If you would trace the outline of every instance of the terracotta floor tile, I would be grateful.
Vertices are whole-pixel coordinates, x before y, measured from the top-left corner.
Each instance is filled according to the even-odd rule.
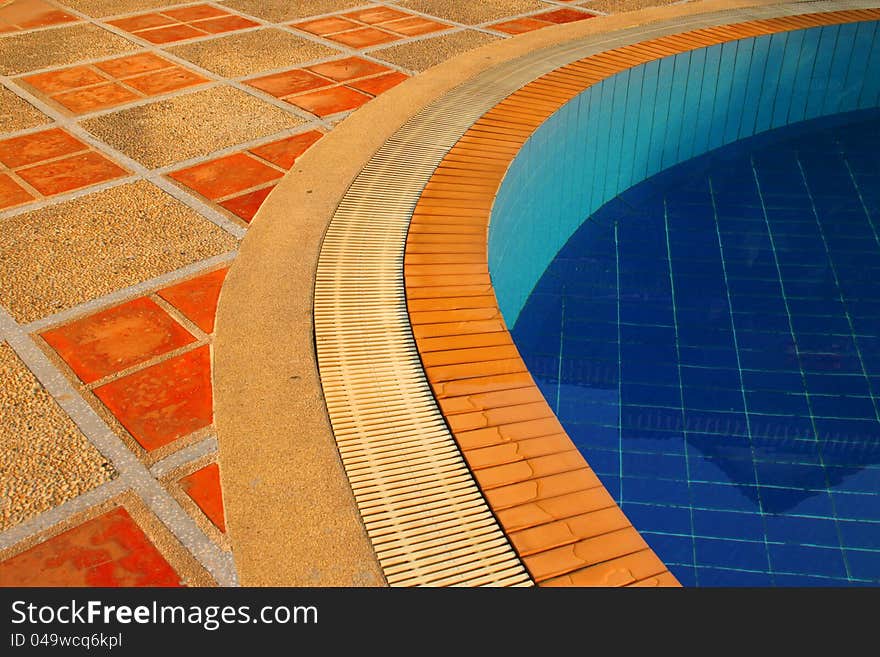
[[[258,26],[259,24],[253,21],[240,16],[224,16],[222,17],[200,21],[192,25],[211,34],[216,34]]]
[[[356,49],[368,47],[398,40],[399,36],[382,30],[370,27],[362,28],[340,33],[327,37],[333,40]]]
[[[52,11],[48,11],[18,24],[21,29],[30,29],[38,27],[43,27],[78,21],[80,19],[61,10],[56,10]]]
[[[174,179],[210,199],[215,200],[281,177],[283,173],[243,153],[236,153],[169,174]]]
[[[91,151],[45,164],[34,166],[16,171],[18,175],[42,194],[48,196],[78,189],[124,176],[128,173],[119,166],[96,152]]]
[[[393,72],[376,77],[349,83],[349,86],[372,95],[376,96],[396,86],[409,78],[405,74],[398,72]]]
[[[361,26],[358,23],[341,17],[331,17],[301,22],[290,25],[295,28],[317,35],[322,36],[356,28]]]
[[[410,14],[397,10],[382,6],[378,6],[346,13],[344,15],[345,17],[360,21],[369,24],[375,24],[402,18],[410,17]]]
[[[28,76],[22,79],[36,89],[44,93],[51,94],[107,81],[102,76],[87,66],[76,66],[71,68]]]
[[[209,347],[206,345],[104,385],[93,391],[145,450],[152,451],[211,424],[213,418]]]
[[[525,17],[490,25],[489,27],[496,30],[504,32],[508,34],[515,35],[524,33],[547,27],[549,23],[546,21],[537,20]]]
[[[116,83],[109,83],[87,88],[71,91],[56,95],[53,99],[71,111],[78,114],[119,105],[140,98],[137,94]]]
[[[125,31],[130,32],[174,24],[174,20],[168,17],[155,13],[149,13],[110,21],[107,23]]]
[[[452,27],[447,24],[434,21],[417,16],[413,16],[402,19],[382,24],[382,28],[392,31],[396,33],[411,37],[439,31]]]
[[[15,206],[29,201],[33,199],[32,195],[19,186],[10,176],[4,174],[0,174],[0,210]]]
[[[388,67],[365,59],[360,57],[350,57],[342,59],[336,60],[308,67],[308,70],[318,74],[340,82],[344,82],[358,78],[392,70]]]
[[[370,96],[345,87],[335,87],[328,89],[304,94],[284,99],[289,102],[318,116],[322,117],[357,108],[371,100]]]
[[[138,54],[96,63],[95,66],[116,78],[121,78],[146,73],[171,67],[174,64],[152,53],[141,53]]]
[[[273,186],[258,190],[223,201],[220,205],[236,215],[244,221],[250,223],[261,205],[269,194],[274,188],[274,184]]]
[[[205,36],[205,32],[196,29],[186,24],[176,24],[164,27],[139,32],[135,35],[155,44],[163,44],[201,36]]]
[[[181,479],[179,483],[184,491],[198,506],[218,529],[225,533],[226,529],[219,472],[219,466],[213,463]]]
[[[118,507],[106,513],[47,540],[5,561],[0,564],[0,581],[6,586],[121,587],[136,586],[156,586],[171,587],[182,586],[180,578],[124,508]]]
[[[306,150],[324,135],[315,129],[307,132],[289,137],[250,149],[251,153],[285,169],[289,169],[294,163]]]
[[[45,332],[40,335],[59,355],[82,381],[87,384],[193,342],[195,338],[151,299],[143,297]]]
[[[48,130],[0,141],[0,162],[11,168],[15,168],[39,162],[48,159],[84,150],[87,146],[62,129],[54,128]]]
[[[588,19],[593,18],[597,15],[573,9],[566,9],[564,8],[539,14],[533,16],[533,18],[558,24],[568,23]]]
[[[171,304],[206,333],[212,333],[214,329],[214,322],[219,294],[228,269],[221,269],[175,285],[159,291],[158,295]]]
[[[227,12],[207,4],[202,4],[176,9],[172,9],[162,10],[162,14],[169,16],[181,22],[189,22],[229,15]]]
[[[188,87],[208,82],[204,77],[181,67],[174,67],[127,79],[126,84],[149,96],[161,94]]]
[[[285,96],[310,90],[330,85],[330,82],[305,70],[299,69],[292,70],[263,77],[248,80],[247,84],[279,98]]]

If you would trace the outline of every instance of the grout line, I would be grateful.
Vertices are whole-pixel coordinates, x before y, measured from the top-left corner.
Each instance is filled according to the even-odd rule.
[[[157,480],[175,470],[204,457],[219,452],[219,446],[217,440],[214,436],[210,436],[196,443],[178,451],[157,462],[150,468],[150,472]]]
[[[225,552],[210,540],[170,494],[152,476],[147,468],[126,446],[78,393],[73,386],[52,364],[47,357],[5,311],[0,307],[0,328],[8,343],[28,368],[95,447],[112,462],[116,470],[152,511],[222,586],[236,585],[237,578],[231,554]]]

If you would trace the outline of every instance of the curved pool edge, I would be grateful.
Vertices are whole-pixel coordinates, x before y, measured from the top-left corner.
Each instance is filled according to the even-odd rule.
[[[367,585],[384,583],[382,572],[367,538],[340,461],[320,387],[312,335],[312,288],[325,229],[346,191],[366,162],[410,116],[460,83],[489,68],[545,47],[645,24],[743,8],[775,5],[770,2],[712,2],[656,8],[549,29],[487,46],[455,58],[385,94],[352,115],[306,154],[267,200],[243,244],[221,295],[214,355],[215,411],[219,434],[221,467],[230,533],[243,585]]]

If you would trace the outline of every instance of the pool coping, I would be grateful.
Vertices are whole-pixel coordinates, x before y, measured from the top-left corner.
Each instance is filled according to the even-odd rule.
[[[410,117],[463,82],[491,68],[552,46],[597,37],[600,42],[619,30],[641,27],[644,34],[652,24],[686,18],[745,20],[762,17],[775,9],[784,15],[870,6],[863,3],[812,3],[738,2],[712,1],[650,9],[556,27],[488,45],[455,58],[401,85],[359,110],[310,150],[270,195],[243,244],[221,294],[214,351],[215,412],[219,435],[221,467],[229,530],[242,584],[303,585],[368,585],[386,582],[372,547],[366,535],[341,464],[322,395],[312,336],[312,289],[325,230],[345,194],[365,164]],[[308,440],[293,442],[290,436],[308,436]]]

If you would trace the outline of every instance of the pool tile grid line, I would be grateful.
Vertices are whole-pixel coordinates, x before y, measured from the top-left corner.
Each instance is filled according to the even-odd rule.
[[[558,107],[584,87],[572,91],[569,84],[581,80],[593,83],[629,66],[649,60],[638,54],[637,47],[625,47],[578,63],[546,75],[531,85],[527,85],[497,106],[509,111],[490,111],[491,120],[479,119],[471,130],[473,141],[462,148],[454,146],[446,157],[446,171],[463,177],[475,175],[500,182],[506,167],[485,164],[469,158],[482,143],[498,143],[499,136],[490,134],[499,120],[521,127],[526,136],[554,111],[553,102]],[[487,223],[489,213],[485,209],[466,211],[444,207],[443,200],[431,199],[416,206],[408,240],[408,255],[413,244],[421,257],[424,253],[449,254],[473,249],[468,245],[485,243],[485,233],[461,229],[469,221],[474,224]],[[721,34],[708,27],[694,33],[656,39],[643,46],[669,47],[678,52],[725,41],[732,32],[745,36],[773,31],[797,29],[806,25],[853,20],[876,19],[880,12],[869,11],[856,14],[843,12],[816,17],[800,16],[795,19],[775,19],[757,20],[726,27]],[[461,275],[457,265],[438,264],[430,266],[420,266],[419,277],[406,272],[407,289],[411,299],[431,294],[431,287],[454,286],[443,295],[453,297],[456,284],[461,290],[468,286],[486,285],[483,275]],[[426,363],[426,373],[439,397],[447,396],[444,390],[451,382],[461,384],[493,368],[499,372],[525,371],[525,367],[498,360],[481,361],[468,355],[473,362],[461,363],[459,372],[443,370],[445,366],[432,367]],[[413,325],[417,346],[427,337],[461,334],[473,335],[505,329],[480,326],[475,320],[473,329],[468,329],[460,311],[447,311],[450,328],[444,334],[441,323],[420,327],[414,320]],[[485,438],[490,442],[504,441],[504,418],[491,418],[491,408],[479,411],[485,428],[494,428],[494,437]],[[544,98],[550,104],[546,112],[531,111],[533,118],[528,118],[517,98]],[[462,432],[455,432],[455,416],[446,416],[467,458],[469,445],[461,443],[471,439],[474,429],[468,425]],[[484,484],[483,490],[497,514],[504,508],[493,504],[492,493]],[[532,478],[538,470],[533,466],[522,471],[521,477]],[[508,426],[517,427],[519,418],[512,417]],[[483,197],[490,202],[494,194],[486,192]],[[533,557],[525,557],[526,564],[536,563]],[[423,360],[433,354],[422,349]],[[508,131],[503,138],[508,142],[513,139]],[[480,480],[480,469],[474,469],[474,475]],[[505,406],[507,413],[516,406]],[[531,438],[535,434],[527,433],[523,437]],[[442,163],[437,171],[445,170]],[[541,427],[539,433],[549,430]]]

